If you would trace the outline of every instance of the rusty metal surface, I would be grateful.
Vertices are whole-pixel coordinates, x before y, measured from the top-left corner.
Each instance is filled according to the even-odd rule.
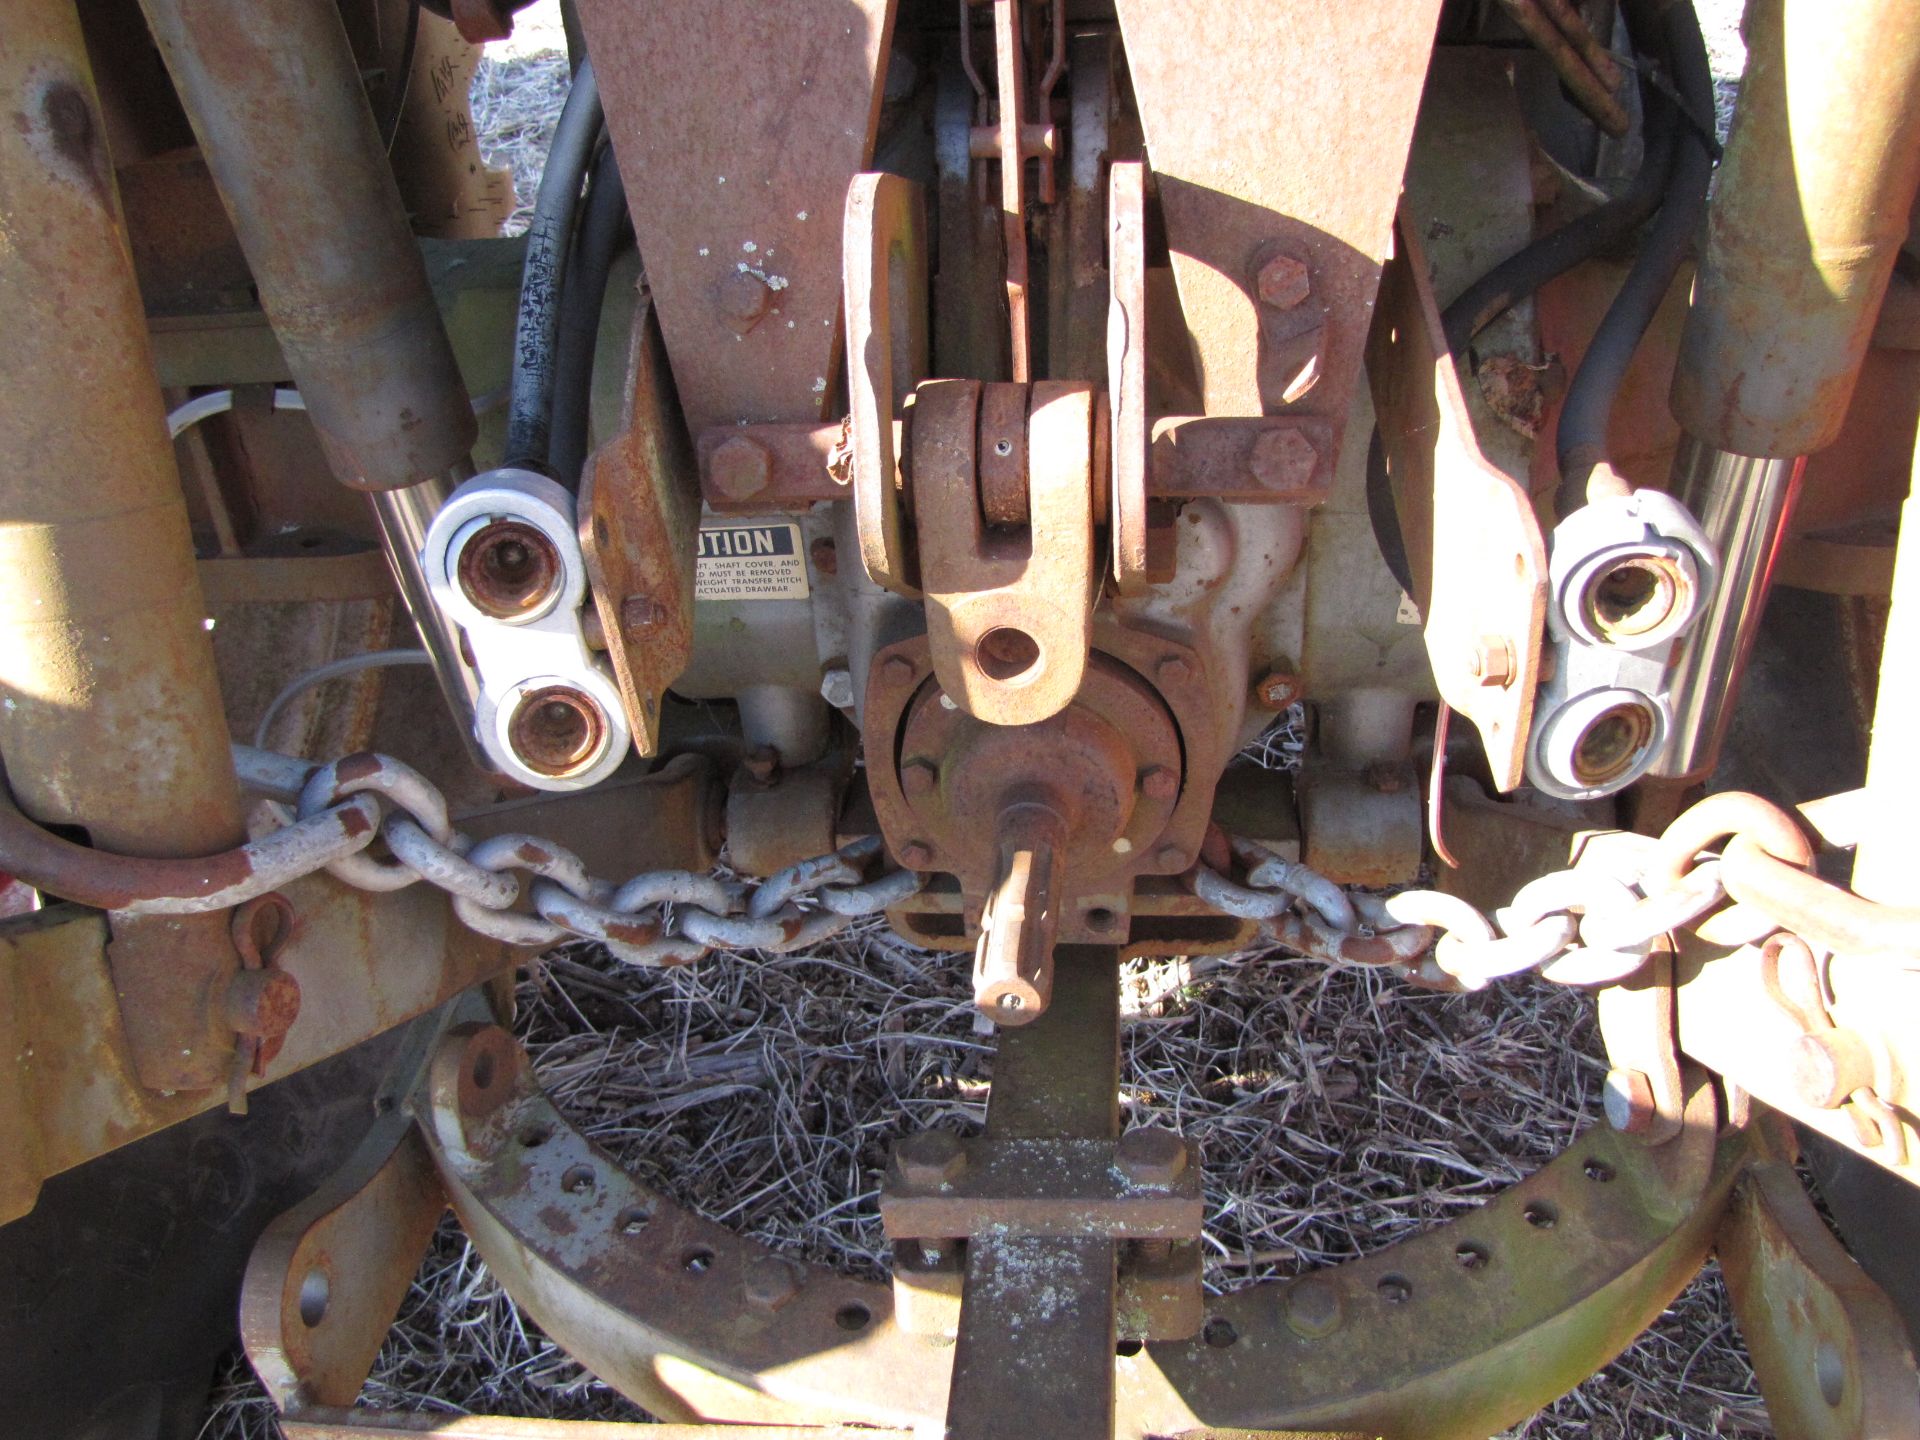
[[[366,549],[310,558],[272,555],[241,556],[201,559],[196,566],[202,593],[209,608],[251,604],[302,604],[390,598],[395,589],[391,572],[379,550]]]
[[[1154,422],[1145,478],[1145,499],[1180,500],[1209,497],[1242,502],[1314,505],[1327,499],[1332,486],[1333,428],[1318,418],[1251,419],[1224,417],[1166,417]]]
[[[1096,569],[1091,499],[1095,397],[1088,384],[1042,381],[1030,387],[1024,408],[1029,502],[1025,529],[1013,531],[986,524],[981,501],[982,444],[1013,446],[1011,439],[989,440],[981,427],[981,385],[967,380],[926,381],[915,390],[910,442],[914,531],[932,661],[945,693],[969,715],[995,726],[1041,723],[1070,704],[1086,670]]]
[[[119,167],[115,175],[140,293],[149,314],[161,316],[256,309],[251,273],[203,158],[189,149],[141,159]]]
[[[1738,1321],[1776,1432],[1803,1440],[1920,1434],[1920,1381],[1899,1312],[1828,1230],[1789,1163],[1771,1159],[1754,1164],[1740,1181],[1716,1238],[1716,1250]]]
[[[12,1113],[29,1137],[10,1171],[24,1182],[8,1198],[29,1207],[38,1182],[224,1101],[223,1089],[161,1094],[142,1085],[116,998],[114,975],[106,962],[106,917],[60,905],[0,926],[0,1006],[22,1043],[8,1052],[0,1076],[0,1113]],[[260,1084],[294,1072],[417,1016],[511,965],[514,953],[454,923],[444,896],[420,886],[379,896],[348,888],[323,875],[284,886],[302,924],[279,962],[301,987],[300,1015]]]
[[[833,468],[847,440],[847,427],[831,422],[712,427],[696,439],[703,501],[715,513],[759,514],[803,511],[818,503],[851,498],[848,467]]]
[[[342,22],[334,8],[290,0],[235,6],[149,0],[142,7],[228,209],[288,365],[338,478],[372,491],[402,488],[444,474],[465,461],[476,435],[475,421]]]
[[[397,1107],[377,1121],[349,1162],[312,1196],[274,1221],[255,1244],[242,1283],[239,1319],[242,1343],[254,1372],[283,1414],[311,1405],[349,1406],[356,1400],[447,1204],[433,1164],[408,1115]]]
[[[901,491],[902,446],[893,424],[918,380],[926,374],[928,347],[925,318],[926,251],[924,210],[918,186],[898,176],[865,173],[854,177],[845,195],[842,254],[849,377],[849,447],[855,514],[863,564],[874,583],[916,599],[918,579],[906,549],[907,517]]]
[[[1920,18],[1897,0],[1856,5],[1840,16],[1817,0],[1759,0],[1747,20],[1748,63],[1709,214],[1707,240],[1672,390],[1672,409],[1689,433],[1739,456],[1787,459],[1825,447],[1841,428],[1920,180]]]
[[[1441,698],[1478,728],[1496,787],[1505,792],[1520,784],[1540,667],[1546,596],[1546,564],[1544,538],[1526,491],[1480,453],[1416,239],[1404,226],[1395,232],[1397,250],[1384,275],[1369,350],[1369,371],[1401,527],[1405,536],[1434,679]],[[1505,647],[1506,680],[1493,684],[1479,655]]]
[[[1462,1440],[1499,1431],[1571,1387],[1624,1347],[1677,1294],[1704,1258],[1731,1185],[1748,1158],[1743,1136],[1719,1142],[1714,1092],[1696,1077],[1689,1086],[1685,1129],[1671,1145],[1655,1146],[1597,1127],[1561,1157],[1469,1216],[1355,1262],[1213,1299],[1202,1336],[1154,1344],[1113,1366],[1110,1331],[1102,1357],[1115,1388],[1113,1433],[1119,1437],[1307,1428]],[[792,1263],[684,1211],[620,1172],[541,1097],[510,1038],[458,1037],[437,1063],[428,1142],[463,1223],[492,1271],[555,1339],[608,1382],[668,1420],[703,1418],[791,1424],[870,1419],[897,1426],[938,1424],[958,1348],[901,1331],[886,1291]],[[1113,1113],[1113,1085],[1041,1089],[1003,1083],[995,1098],[1006,1132],[1071,1131]],[[1012,1044],[1048,1033],[1045,1022],[1006,1038]],[[481,1057],[491,1057],[487,1087],[475,1086]],[[1098,954],[1110,987],[1114,951]]]
[[[1501,0],[1502,6],[1528,40],[1541,50],[1576,103],[1608,134],[1619,138],[1627,133],[1630,119],[1614,93],[1620,82],[1620,70],[1599,46],[1579,15],[1566,0]]]
[[[854,1420],[904,1428],[942,1411],[952,1350],[895,1327],[889,1289],[804,1266],[692,1214],[631,1179],[571,1127],[540,1093],[510,1036],[471,1053],[466,1038],[453,1039],[437,1064],[425,1136],[465,1231],[518,1301],[571,1355],[664,1421],[716,1418],[793,1424]],[[461,1064],[491,1054],[502,1093],[497,1102],[477,1103],[458,1083]]]
[[[1110,289],[1107,318],[1106,376],[1111,417],[1109,523],[1112,551],[1110,568],[1119,594],[1138,594],[1147,584],[1148,554],[1149,428],[1147,386],[1147,322],[1144,166],[1138,162],[1113,164],[1110,175],[1108,221]]]
[[[1185,319],[1197,352],[1207,415],[1309,414],[1328,422],[1337,454],[1362,354],[1438,14],[1437,0],[1373,7],[1295,0],[1255,7],[1217,1],[1183,6],[1123,0],[1117,7]],[[1305,287],[1265,283],[1275,261],[1298,269]],[[1330,64],[1327,57],[1365,55],[1365,65]]]
[[[823,418],[840,366],[838,245],[848,184],[869,162],[878,121],[893,24],[892,0],[801,0],[774,6],[739,0],[689,7],[632,6],[616,0],[587,0],[580,15],[673,371],[691,432],[738,421],[803,421]],[[767,290],[763,315],[741,334],[728,295],[744,281]]]
[[[697,473],[652,306],[643,298],[636,308],[629,366],[630,390],[621,432],[589,458],[578,498],[581,546],[598,616],[637,753],[651,756],[659,747],[660,706],[668,687],[682,672],[692,652],[694,570],[700,502]]]
[[[975,935],[998,866],[997,827],[1002,810],[1025,799],[1066,808],[1071,844],[1058,857],[1059,935],[1068,942],[1111,943],[1126,933],[1135,877],[1180,874],[1198,853],[1208,814],[1217,761],[1207,743],[1205,677],[1197,655],[1148,636],[1111,626],[1098,634],[1081,694],[1068,709],[1039,726],[989,726],[942,702],[944,692],[930,673],[924,637],[882,650],[872,669],[866,706],[867,754],[899,754],[900,767],[870,766],[867,778],[881,827],[903,862],[914,869],[949,871],[960,878],[966,932]]]
[[[19,803],[37,820],[84,827],[102,847],[147,857],[221,850],[243,838],[241,815],[179,476],[171,453],[92,80],[74,11],[56,1],[15,7],[0,68],[0,92],[13,119],[0,142],[0,227],[12,238],[0,252],[0,304],[9,318],[0,369],[0,439],[15,460],[0,491],[0,561],[8,580],[0,597],[0,752]],[[127,922],[117,931],[116,974],[147,1082],[166,1089],[213,1085],[225,1074],[231,1042],[209,1002],[236,964],[221,920]]]

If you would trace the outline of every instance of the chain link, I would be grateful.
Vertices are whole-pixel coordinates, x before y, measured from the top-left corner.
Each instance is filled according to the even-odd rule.
[[[547,839],[525,834],[502,834],[476,842],[454,829],[443,793],[417,771],[388,755],[358,754],[311,771],[300,788],[293,827],[305,826],[362,796],[378,797],[384,809],[378,832],[387,845],[387,859],[359,851],[315,864],[351,886],[370,891],[392,891],[424,881],[448,893],[459,920],[478,933],[515,945],[544,948],[572,939],[598,940],[623,962],[644,967],[688,964],[719,948],[790,952],[817,945],[862,918],[903,902],[925,883],[914,871],[891,871],[869,881],[866,871],[883,853],[879,837],[864,837],[835,852],[803,861],[754,886],[684,870],[647,871],[618,885],[592,876],[579,856]]]

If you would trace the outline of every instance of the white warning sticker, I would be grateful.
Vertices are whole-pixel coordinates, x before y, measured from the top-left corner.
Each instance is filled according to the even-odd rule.
[[[810,593],[799,525],[790,522],[708,523],[700,529],[696,571],[696,600],[805,600]]]

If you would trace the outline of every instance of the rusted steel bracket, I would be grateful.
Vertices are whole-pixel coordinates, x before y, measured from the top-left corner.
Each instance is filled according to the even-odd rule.
[[[31,1210],[41,1181],[225,1101],[222,1088],[162,1093],[146,1088],[137,1072],[106,956],[106,916],[62,905],[0,925],[0,1007],[16,1041],[0,1066],[0,1108],[23,1133],[0,1186],[0,1222]],[[453,918],[445,896],[422,885],[381,895],[352,889],[324,874],[283,886],[297,920],[296,931],[276,963],[299,984],[300,1015],[253,1088],[304,1068],[425,1012],[511,966],[516,952],[468,931]]]
[[[1540,524],[1525,490],[1481,453],[1442,329],[1424,258],[1410,226],[1396,229],[1396,250],[1383,275],[1367,359],[1397,514],[1404,537],[1436,686],[1444,703],[1475,722],[1498,790],[1509,791],[1521,782],[1536,688],[1540,678],[1546,594],[1546,555]]]
[[[620,0],[587,0],[579,10],[677,387],[691,433],[740,421],[817,421],[829,412],[839,365],[839,224],[849,183],[869,163],[880,112],[896,7],[893,0],[795,0],[777,5],[731,0],[692,6],[635,6]]]
[[[248,1359],[278,1408],[295,1414],[309,1405],[347,1406],[356,1399],[417,1271],[447,1201],[437,1175],[409,1115],[396,1106],[378,1121],[346,1165],[312,1197],[274,1221],[255,1244],[241,1289],[240,1328]]]
[[[971,715],[992,725],[1029,725],[1056,715],[1074,699],[1086,669],[1095,575],[1091,489],[1097,406],[1091,386],[1068,382],[983,387],[971,380],[926,381],[916,390],[910,436],[915,534],[933,664],[946,693]],[[991,526],[986,482],[992,457],[1012,455],[1024,449],[1026,498],[1027,519],[1021,528]]]
[[[630,364],[630,390],[621,433],[595,453],[587,465],[578,497],[580,540],[594,600],[636,751],[647,756],[658,751],[661,700],[691,656],[695,551],[700,506],[696,467],[650,299],[643,296],[636,307]]]
[[[1738,1135],[1720,1144],[1712,1088],[1691,1079],[1683,1132],[1672,1144],[1653,1147],[1600,1127],[1586,1133],[1564,1155],[1468,1217],[1349,1264],[1213,1299],[1204,1338],[1151,1344],[1116,1370],[1115,1436],[1299,1428],[1455,1440],[1492,1434],[1548,1402],[1609,1360],[1666,1306],[1698,1268],[1748,1148]],[[909,1335],[894,1321],[890,1291],[800,1264],[695,1216],[630,1178],[567,1123],[538,1089],[511,1037],[491,1031],[450,1041],[435,1069],[427,1140],[461,1221],[491,1270],[549,1334],[602,1378],[663,1418],[794,1424],[856,1419],[897,1426],[940,1424],[956,1349],[939,1338]],[[467,1081],[485,1056],[493,1069],[485,1099]]]
[[[1920,1434],[1920,1381],[1899,1312],[1827,1229],[1789,1163],[1770,1159],[1754,1164],[1741,1180],[1715,1240],[1737,1320],[1777,1432],[1801,1440],[1831,1440]]]
[[[1117,8],[1187,330],[1197,353],[1207,415],[1306,414],[1326,420],[1333,439],[1323,461],[1331,470],[1349,409],[1440,8],[1438,0],[1412,0],[1389,6],[1327,5],[1315,0],[1276,0],[1258,7],[1218,0],[1172,6],[1152,0],[1120,0]]]

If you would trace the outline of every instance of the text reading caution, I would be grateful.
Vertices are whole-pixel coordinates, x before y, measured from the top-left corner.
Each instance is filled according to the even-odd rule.
[[[700,532],[696,571],[696,600],[735,601],[805,599],[810,594],[804,555],[801,549],[799,525],[790,523],[717,524],[704,525]]]

